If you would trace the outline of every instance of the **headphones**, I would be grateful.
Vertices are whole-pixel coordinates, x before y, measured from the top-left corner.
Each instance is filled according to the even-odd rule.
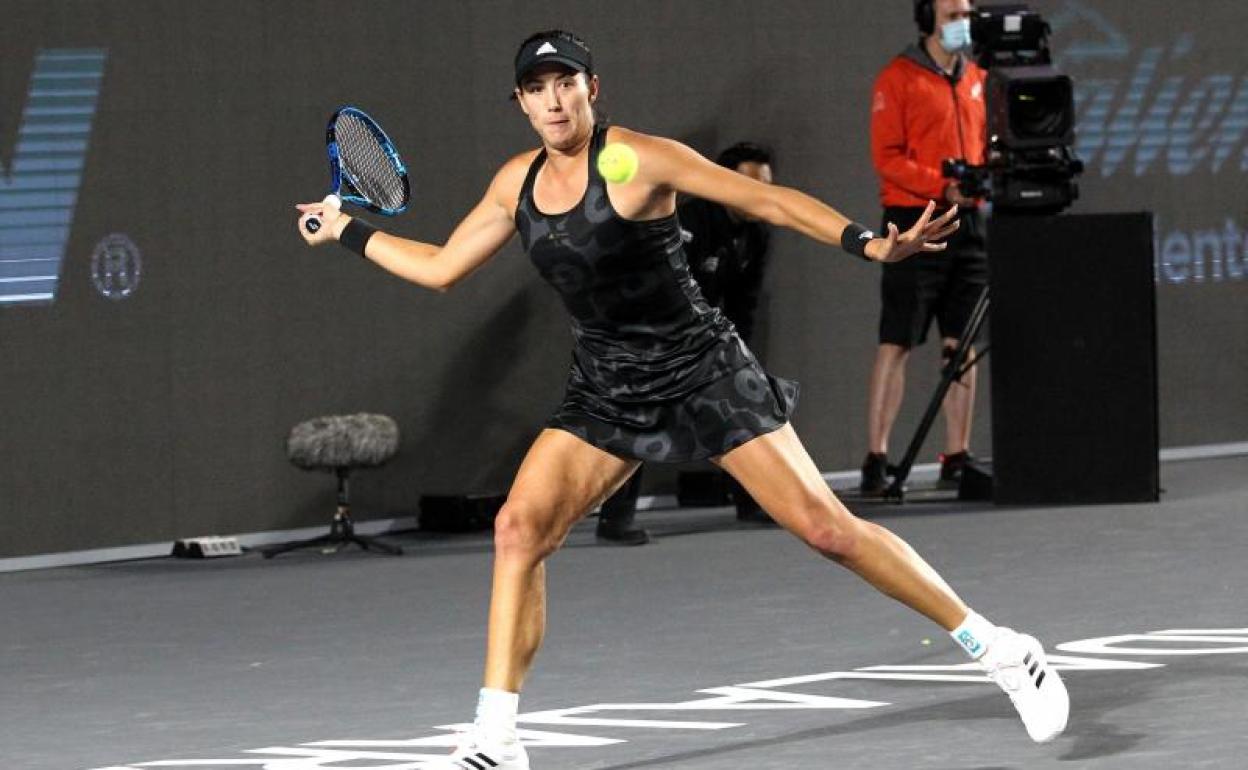
[[[914,19],[921,33],[925,35],[930,35],[934,33],[935,29],[935,19],[934,0],[914,0]]]

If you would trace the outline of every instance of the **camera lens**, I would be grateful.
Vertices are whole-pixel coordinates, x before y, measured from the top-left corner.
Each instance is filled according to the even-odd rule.
[[[1048,140],[1057,143],[1065,142],[1073,124],[1073,101],[1069,80],[1061,78],[1018,81],[1013,83],[1009,93],[1009,117],[1012,134],[1020,140]]]

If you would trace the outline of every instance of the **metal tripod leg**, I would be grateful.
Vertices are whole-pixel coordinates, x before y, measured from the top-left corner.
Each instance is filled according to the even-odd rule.
[[[349,491],[349,469],[339,467],[336,471],[337,477],[337,508],[331,523],[330,533],[306,540],[292,542],[260,549],[265,559],[294,550],[304,548],[315,548],[330,552],[336,552],[346,545],[355,544],[367,551],[373,550],[394,555],[402,555],[402,548],[382,541],[372,536],[357,534],[350,514]]]
[[[335,552],[347,545],[354,544],[367,551],[373,550],[394,555],[402,555],[403,551],[401,547],[387,543],[373,536],[357,534],[348,509],[339,508],[332,521],[330,533],[313,538],[260,549],[265,558],[271,558],[277,555],[301,548],[312,548]]]
[[[912,469],[919,452],[953,382],[957,381],[987,353],[987,347],[970,361],[966,360],[985,320],[989,304],[989,291],[986,285],[981,291],[968,323],[959,340],[952,356],[942,369],[942,376],[916,431],[901,461],[896,467],[892,482],[885,493],[885,498],[899,503],[904,502],[904,485]]]

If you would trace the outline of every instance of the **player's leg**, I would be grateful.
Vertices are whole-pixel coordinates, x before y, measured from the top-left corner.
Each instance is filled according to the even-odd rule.
[[[484,686],[518,692],[544,633],[545,559],[561,546],[571,526],[615,491],[635,468],[638,462],[611,455],[564,431],[549,429],[540,434],[525,457],[495,523],[495,557]]]
[[[1010,695],[1033,741],[1049,741],[1065,728],[1070,702],[1060,677],[1047,666],[1042,646],[1034,639],[994,625],[969,609],[949,586],[906,542],[883,527],[856,517],[834,496],[789,424],[777,430],[747,442],[716,461],[743,484],[772,517],[821,554],[849,568],[885,594],[895,598],[945,628],[972,657],[978,659],[994,680]]]
[[[856,517],[834,496],[789,424],[750,441],[719,458],[717,463],[736,478],[775,520],[821,554],[851,569],[884,593],[906,604],[951,631],[967,616],[967,607],[939,575],[900,538],[878,525]]]
[[[519,692],[545,633],[545,560],[561,546],[572,526],[619,487],[636,466],[638,462],[613,456],[562,430],[545,430],[538,436],[521,465],[507,499],[495,520],[495,551],[484,677],[474,729],[444,766],[467,769],[484,766],[500,770],[527,770],[528,758],[516,738],[515,723]]]

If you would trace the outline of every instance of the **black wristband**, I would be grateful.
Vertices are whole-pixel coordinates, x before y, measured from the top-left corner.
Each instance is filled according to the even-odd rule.
[[[353,217],[344,228],[340,234],[338,239],[341,245],[363,257],[365,256],[365,249],[368,242],[378,229],[366,221],[357,217]]]
[[[858,224],[852,222],[844,228],[841,238],[841,248],[847,252],[867,261],[873,261],[866,255],[866,247],[870,240],[876,237],[873,232]]]

